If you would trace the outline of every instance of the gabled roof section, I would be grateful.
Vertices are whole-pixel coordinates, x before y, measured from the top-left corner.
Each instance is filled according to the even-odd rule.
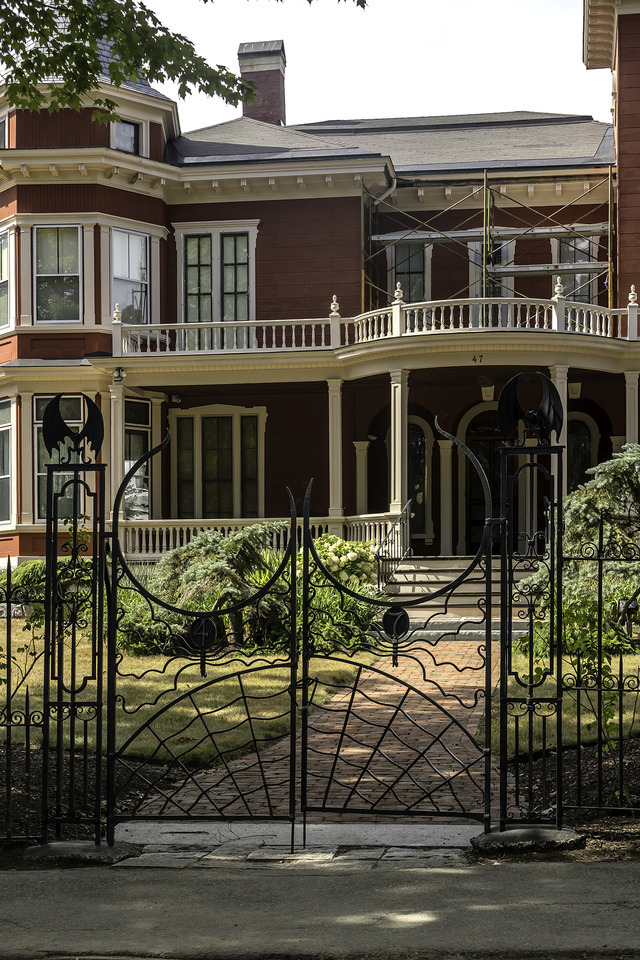
[[[279,126],[245,117],[241,117],[231,121],[189,132],[170,143],[167,152],[167,161],[179,165],[236,162],[263,162],[271,160],[315,159],[380,155],[376,152],[351,142],[344,144],[338,137],[322,137],[292,128]]]
[[[612,128],[607,124],[594,121],[591,117],[526,112],[508,113],[341,121],[327,121],[293,126],[296,131],[321,135],[326,141],[336,137],[343,144],[349,144],[390,157],[396,170],[404,175],[423,173],[469,171],[486,169],[507,170],[578,166],[605,166],[615,161]]]

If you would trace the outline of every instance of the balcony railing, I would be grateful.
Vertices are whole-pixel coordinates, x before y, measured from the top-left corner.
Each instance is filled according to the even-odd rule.
[[[326,350],[396,338],[449,334],[476,334],[480,331],[537,331],[578,334],[615,339],[638,341],[638,302],[633,288],[626,308],[609,308],[566,300],[562,295],[544,301],[519,298],[469,298],[406,304],[398,298],[391,306],[371,311],[353,318],[340,318],[335,307],[329,318],[268,321],[129,325],[113,320],[113,356],[214,354],[221,355],[291,351]]]

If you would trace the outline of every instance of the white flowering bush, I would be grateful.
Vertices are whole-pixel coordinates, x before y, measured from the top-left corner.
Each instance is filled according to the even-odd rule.
[[[314,541],[314,546],[321,561],[336,580],[340,580],[347,586],[354,587],[361,584],[377,583],[377,568],[374,544],[370,542],[358,542],[346,541],[335,535],[326,534]]]

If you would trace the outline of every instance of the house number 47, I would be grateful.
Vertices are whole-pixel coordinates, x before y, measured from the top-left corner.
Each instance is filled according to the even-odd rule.
[[[472,362],[475,363],[482,363],[483,361],[483,355],[474,355],[472,358]]]

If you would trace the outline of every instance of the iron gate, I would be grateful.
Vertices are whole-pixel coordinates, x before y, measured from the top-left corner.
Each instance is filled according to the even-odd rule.
[[[373,588],[351,585],[345,571],[351,562],[337,538],[314,542],[310,518],[311,484],[299,519],[291,499],[286,547],[259,584],[253,573],[236,591],[245,594],[234,603],[222,594],[214,608],[196,609],[176,606],[141,582],[141,574],[127,563],[120,546],[117,517],[123,492],[142,460],[126,476],[115,501],[112,543],[109,632],[107,819],[109,841],[117,824],[137,818],[146,820],[277,819],[291,821],[338,816],[464,818],[480,821],[487,829],[491,819],[489,720],[491,677],[491,523],[487,525],[482,547],[457,579],[402,607]],[[482,593],[469,639],[469,622],[445,618],[458,591],[471,581]],[[132,676],[117,648],[142,643],[150,624],[155,635],[147,662]],[[179,564],[206,543],[207,533],[178,552],[170,563]],[[427,603],[418,620],[411,620],[406,608]],[[233,549],[233,535],[224,537],[224,547]]]
[[[501,515],[491,518],[491,490],[474,457],[456,441],[482,479],[487,518],[481,547],[463,571],[438,589],[405,604],[350,582],[329,542],[314,541],[308,490],[300,515],[291,499],[289,523],[266,532],[258,524],[254,552],[263,556],[267,532],[277,548],[208,604],[176,603],[173,586],[196,539],[175,554],[162,578],[126,561],[120,541],[118,516],[129,481],[164,444],[133,465],[116,495],[112,532],[105,531],[104,465],[94,462],[103,434],[99,413],[85,397],[90,416],[78,435],[65,426],[63,399],[54,399],[43,422],[46,444],[61,455],[47,470],[47,553],[45,565],[8,569],[1,589],[6,622],[0,730],[6,780],[0,801],[4,836],[46,840],[80,828],[112,842],[117,824],[129,820],[368,818],[463,818],[484,824],[538,822],[560,825],[567,810],[639,810],[640,802],[626,786],[631,747],[620,731],[630,696],[640,697],[630,597],[612,627],[629,629],[629,643],[611,647],[612,622],[603,585],[609,565],[627,565],[632,578],[640,571],[637,543],[612,543],[603,521],[592,542],[563,551],[560,447],[544,440],[540,416],[519,408],[515,386],[500,399],[502,424],[507,434],[519,418],[525,425],[525,440],[504,446]],[[591,652],[587,656],[563,619],[562,581],[580,570],[593,580],[595,595]],[[495,528],[501,528],[500,673],[493,656],[492,540]],[[457,604],[469,588],[481,597],[463,617]],[[577,743],[564,750],[570,724],[576,726]],[[217,537],[233,549],[233,536]]]

